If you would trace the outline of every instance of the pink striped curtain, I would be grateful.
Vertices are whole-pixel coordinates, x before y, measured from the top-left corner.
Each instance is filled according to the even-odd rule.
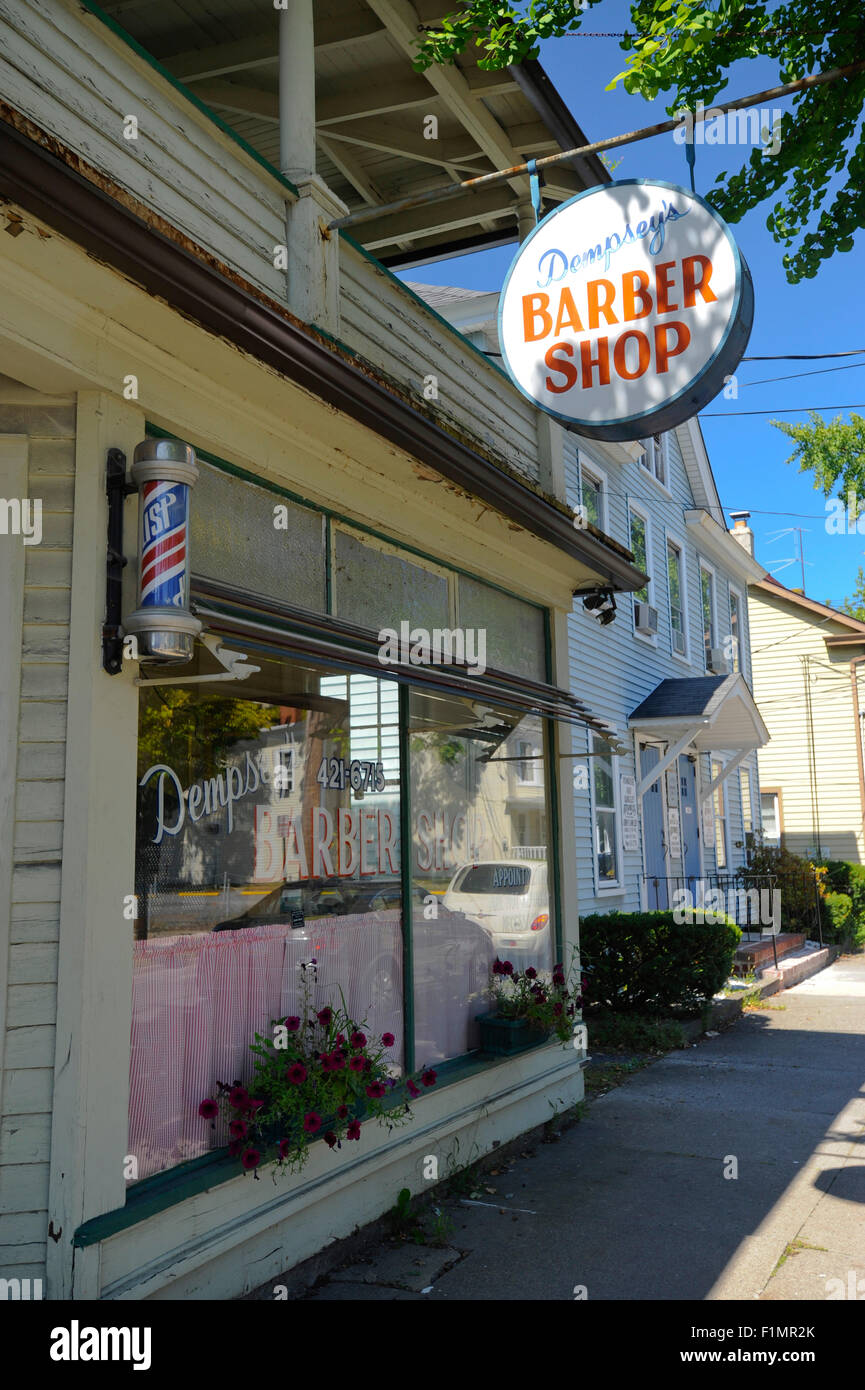
[[[354,916],[326,918],[310,923],[301,937],[282,926],[260,926],[243,930],[155,938],[134,943],[129,1153],[137,1157],[139,1179],[201,1154],[227,1141],[226,1130],[198,1117],[200,1100],[215,1093],[216,1081],[250,1081],[254,1059],[248,1049],[256,1032],[267,1033],[273,1020],[297,1012],[300,1006],[300,963],[317,957],[317,981],[312,1001],[315,1007],[338,1003],[341,986],[349,1012],[375,1036],[390,1030],[395,1036],[394,1063],[403,1066],[401,919],[398,909]],[[387,989],[375,991],[371,982],[387,974]]]

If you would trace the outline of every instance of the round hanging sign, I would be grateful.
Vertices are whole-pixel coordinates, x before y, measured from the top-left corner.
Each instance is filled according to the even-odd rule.
[[[639,439],[673,428],[703,408],[722,388],[745,352],[753,320],[753,289],[749,270],[726,224],[702,198],[677,185],[651,180],[622,180],[581,193],[549,214],[520,246],[506,278],[499,304],[499,334],[504,365],[520,391],[543,409],[587,437],[618,441]]]

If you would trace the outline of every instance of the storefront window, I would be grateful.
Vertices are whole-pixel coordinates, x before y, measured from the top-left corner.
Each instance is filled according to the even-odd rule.
[[[463,1054],[478,1045],[477,1015],[485,1011],[489,969],[496,954],[519,967],[549,968],[553,960],[553,923],[545,761],[540,755],[544,742],[541,720],[491,708],[466,698],[413,689],[411,696],[410,732],[412,839],[412,881],[415,1054],[418,1062],[438,1061]],[[523,775],[527,765],[535,769],[529,781]]]
[[[219,1081],[250,1080],[253,1059],[248,1045],[276,1019],[300,1012],[300,963],[317,959],[316,1008],[332,1002],[341,990],[349,1013],[375,1033],[394,1033],[394,1072],[463,1055],[479,1045],[476,1015],[486,1010],[490,965],[497,954],[519,966],[550,967],[554,949],[544,724],[462,696],[417,688],[409,696],[410,780],[401,764],[400,698],[397,684],[368,673],[328,670],[294,655],[247,650],[248,662],[260,668],[243,682],[143,686],[140,701],[129,1150],[143,1178],[225,1143],[228,1135],[201,1122],[197,1106]],[[407,806],[411,814],[412,865],[402,871],[400,825]],[[210,652],[200,649],[192,669],[201,676],[216,671]],[[405,982],[403,945],[410,938],[412,977]],[[407,913],[403,885],[411,880],[411,914]]]
[[[396,686],[372,676],[335,674],[302,663],[257,654],[249,658],[262,669],[241,685],[155,686],[140,693],[138,814],[129,1151],[139,1158],[139,1177],[171,1166],[225,1140],[200,1122],[197,1105],[219,1080],[249,1079],[249,1043],[275,1019],[297,1012],[300,962],[317,958],[317,995],[324,1004],[339,987],[353,1016],[397,1037],[392,1053],[398,1070],[404,1058],[400,860],[400,767]]]

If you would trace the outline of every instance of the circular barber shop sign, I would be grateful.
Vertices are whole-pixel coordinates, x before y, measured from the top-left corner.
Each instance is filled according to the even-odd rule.
[[[637,439],[672,428],[701,410],[722,388],[746,349],[753,318],[753,290],[749,270],[726,224],[702,198],[677,185],[651,180],[626,180],[586,191],[549,214],[520,246],[505,281],[499,304],[499,333],[504,364],[519,390],[542,408],[587,437],[619,441]]]

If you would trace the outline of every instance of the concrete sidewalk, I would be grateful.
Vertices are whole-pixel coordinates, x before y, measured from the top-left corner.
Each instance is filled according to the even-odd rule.
[[[589,1300],[817,1300],[865,1292],[865,956],[846,959],[772,999],[721,1034],[650,1065],[590,1104],[585,1117],[553,1143],[536,1143],[500,1165],[506,1172],[480,1176],[474,1205],[452,1196],[439,1204],[453,1223],[449,1249],[383,1244],[353,1266],[335,1271],[306,1297],[312,1300],[572,1300],[581,1285]]]

